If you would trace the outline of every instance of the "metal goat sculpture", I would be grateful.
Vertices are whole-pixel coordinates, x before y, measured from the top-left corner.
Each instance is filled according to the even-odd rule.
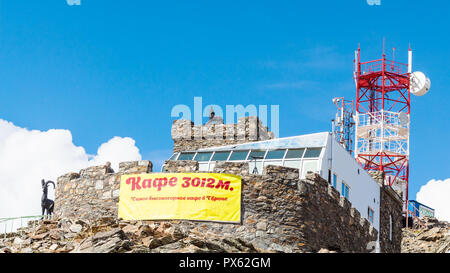
[[[50,181],[45,182],[45,181],[43,178],[41,181],[42,185],[43,193],[41,200],[42,215],[44,215],[45,211],[47,211],[47,215],[51,215],[53,214],[54,206],[54,201],[47,198],[48,192],[48,184],[53,184],[54,188],[56,187],[54,182]]]

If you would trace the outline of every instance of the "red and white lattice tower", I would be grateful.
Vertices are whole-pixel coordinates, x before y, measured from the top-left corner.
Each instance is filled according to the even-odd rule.
[[[354,152],[356,160],[368,171],[383,171],[385,175],[385,184],[403,192],[403,199],[408,201],[409,161],[410,109],[410,80],[412,57],[411,48],[408,53],[408,64],[397,62],[393,60],[387,60],[383,49],[383,55],[381,59],[365,62],[360,62],[360,47],[355,53],[354,77],[357,91],[356,95],[355,118],[355,147]]]

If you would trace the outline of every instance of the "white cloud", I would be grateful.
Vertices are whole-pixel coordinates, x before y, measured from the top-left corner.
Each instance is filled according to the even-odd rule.
[[[139,149],[135,146],[135,141],[128,137],[115,137],[104,143],[98,148],[97,155],[88,155],[83,147],[73,145],[71,132],[67,130],[53,129],[47,131],[29,130],[15,126],[10,122],[0,119],[0,218],[30,215],[40,215],[40,200],[42,193],[40,179],[56,181],[57,177],[68,172],[76,172],[83,168],[95,165],[103,165],[107,161],[111,161],[113,169],[117,171],[119,162],[135,160],[141,160]],[[54,198],[53,186],[50,186],[49,195],[50,200]]]
[[[430,180],[426,185],[422,186],[416,196],[417,201],[434,209],[435,209],[435,217],[439,219],[439,220],[450,221],[450,178],[443,180]]]
[[[104,143],[98,148],[97,155],[90,161],[90,165],[102,165],[109,161],[111,162],[112,167],[116,172],[118,169],[119,163],[125,161],[141,160],[141,156],[139,150],[135,145],[135,140],[131,138],[127,137],[122,138],[117,136],[107,141],[109,142]]]

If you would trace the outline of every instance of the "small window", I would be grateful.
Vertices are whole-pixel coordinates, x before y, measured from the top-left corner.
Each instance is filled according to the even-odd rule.
[[[331,180],[331,171],[329,168],[328,173],[328,179],[327,180],[330,185],[332,181]]]
[[[280,150],[276,150],[268,151],[268,152],[265,159],[282,159],[284,156],[286,150],[284,149]]]
[[[308,148],[305,153],[304,158],[314,158],[319,157],[321,152],[322,148]]]
[[[296,158],[302,158],[303,153],[305,149],[301,148],[303,149],[289,149],[287,153],[285,158],[287,159]]]
[[[373,225],[374,219],[374,210],[369,207],[368,208],[368,219]]]
[[[229,151],[222,151],[218,152],[215,152],[213,156],[212,161],[225,161],[227,160],[230,153]]]
[[[337,175],[335,174],[333,174],[332,184],[334,188],[336,188],[337,180]]]
[[[249,155],[248,160],[254,160],[254,156],[257,160],[259,159],[263,159],[265,154],[265,151],[262,151],[252,150]]]
[[[197,155],[196,155],[194,160],[199,161],[209,161],[211,157],[212,153],[213,152],[198,152]]]
[[[169,160],[176,160],[176,159],[178,155],[178,153],[174,153],[170,158]]]
[[[341,192],[342,196],[343,196],[347,199],[349,199],[349,186],[344,182],[342,182],[342,188]]]
[[[195,154],[194,152],[191,152],[187,153],[181,153],[179,157],[178,156],[178,160],[192,160]]]
[[[233,151],[229,160],[245,160],[247,157],[248,151]]]

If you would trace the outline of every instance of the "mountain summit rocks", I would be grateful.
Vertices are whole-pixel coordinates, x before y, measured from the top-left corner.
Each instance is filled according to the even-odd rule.
[[[437,219],[426,217],[420,221],[414,221],[412,229],[403,228],[402,252],[407,253],[450,253],[450,224],[447,222],[437,220]]]
[[[80,220],[68,219],[49,220],[30,222],[28,226],[5,238],[0,239],[0,253],[131,253],[197,253],[226,252],[230,253],[237,252],[275,252],[267,249],[258,249],[245,239],[241,238],[234,238],[203,231],[199,228],[189,228],[181,224],[166,222],[140,221],[123,221],[114,219],[110,217],[105,217],[91,223],[83,221],[84,225],[80,225]]]

